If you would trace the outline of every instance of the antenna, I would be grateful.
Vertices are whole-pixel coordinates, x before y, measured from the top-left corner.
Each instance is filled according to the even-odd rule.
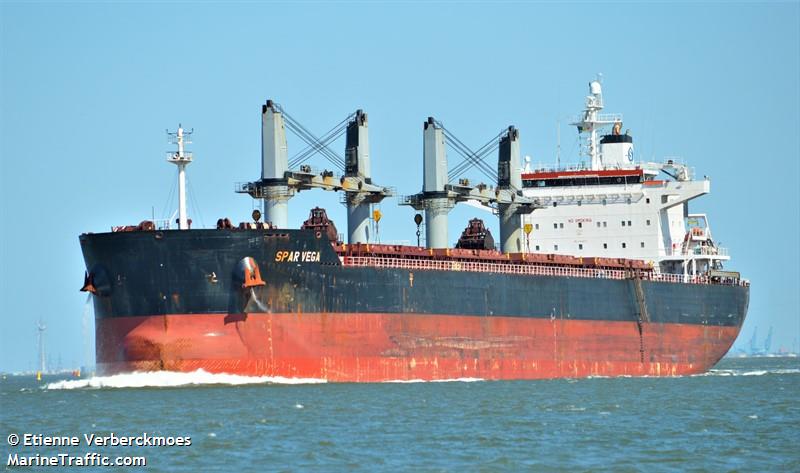
[[[179,202],[179,229],[184,230],[189,229],[186,206],[186,194],[185,171],[186,166],[191,163],[193,158],[192,153],[185,151],[185,145],[191,143],[190,137],[194,130],[185,131],[179,123],[176,133],[167,131],[168,141],[172,144],[176,144],[178,148],[176,152],[172,152],[168,153],[167,161],[177,165],[179,170],[178,182]]]
[[[557,169],[560,169],[560,156],[561,149],[560,128],[560,119],[558,119],[557,122]]]
[[[44,338],[43,336],[46,329],[46,326],[41,320],[36,324],[37,328],[37,338],[39,357],[39,371],[43,373],[46,371],[46,364]]]

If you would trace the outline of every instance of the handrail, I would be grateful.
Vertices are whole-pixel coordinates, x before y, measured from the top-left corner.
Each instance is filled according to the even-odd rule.
[[[688,249],[680,248],[673,249],[669,247],[665,248],[665,255],[670,256],[729,256],[729,251],[727,247],[696,246]]]
[[[342,256],[342,262],[343,266],[358,267],[367,267],[426,270],[476,272],[545,276],[554,276],[611,279],[619,280],[630,279],[632,275],[631,271],[610,269],[570,267],[564,266],[551,266],[520,264],[501,264],[495,263],[446,260],[411,259],[370,256]],[[713,282],[706,276],[685,276],[678,274],[665,274],[654,272],[650,273],[646,272],[640,274],[641,279],[652,281],[674,283],[729,285],[747,285],[742,279],[729,283]]]

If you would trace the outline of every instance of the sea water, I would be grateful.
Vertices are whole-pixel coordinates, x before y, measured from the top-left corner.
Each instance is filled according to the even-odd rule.
[[[405,382],[370,384],[329,384],[313,379],[258,378],[202,373],[141,373],[83,379],[47,376],[40,382],[33,376],[3,376],[0,385],[0,451],[3,469],[28,469],[8,466],[11,457],[33,459],[61,454],[84,460],[90,457],[145,457],[147,467],[110,468],[114,471],[572,471],[800,471],[800,360],[796,358],[726,359],[706,375],[666,378],[604,378],[493,382],[469,379],[446,382]],[[78,437],[78,446],[9,446],[9,436]],[[190,437],[190,445],[155,446],[134,444],[152,438]],[[87,445],[86,434],[96,438],[131,437],[132,445]],[[103,467],[83,467],[81,471],[110,471]]]

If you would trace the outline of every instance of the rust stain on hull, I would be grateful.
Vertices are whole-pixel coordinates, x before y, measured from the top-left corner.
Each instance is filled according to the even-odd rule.
[[[738,327],[715,327],[684,324],[649,324],[641,337],[636,323],[527,318],[394,314],[285,313],[281,314],[252,313],[243,318],[227,314],[204,314],[128,317],[99,319],[97,325],[97,364],[107,373],[137,370],[161,370],[192,371],[202,369],[211,372],[261,376],[317,378],[343,382],[365,382],[418,379],[431,380],[469,377],[488,379],[537,379],[544,378],[629,375],[670,376],[705,372],[727,352],[738,332]],[[647,350],[641,353],[642,340]]]

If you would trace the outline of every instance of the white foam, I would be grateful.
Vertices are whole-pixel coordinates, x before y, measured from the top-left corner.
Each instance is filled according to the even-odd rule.
[[[221,374],[209,373],[201,369],[193,372],[176,372],[166,371],[125,373],[109,376],[97,376],[86,379],[57,381],[46,385],[44,389],[60,390],[79,389],[162,387],[174,387],[200,385],[242,385],[265,384],[309,384],[326,383],[325,379],[307,378],[291,378],[264,376],[256,377],[227,374]]]
[[[697,376],[760,376],[772,374],[800,374],[800,369],[791,369],[752,370],[732,369],[715,369],[709,370],[709,372],[696,375]]]
[[[800,369],[778,369],[770,371],[774,374],[800,374]]]
[[[738,375],[742,376],[761,376],[769,373],[769,371],[767,370],[757,370],[755,371],[749,371],[743,372]]]

